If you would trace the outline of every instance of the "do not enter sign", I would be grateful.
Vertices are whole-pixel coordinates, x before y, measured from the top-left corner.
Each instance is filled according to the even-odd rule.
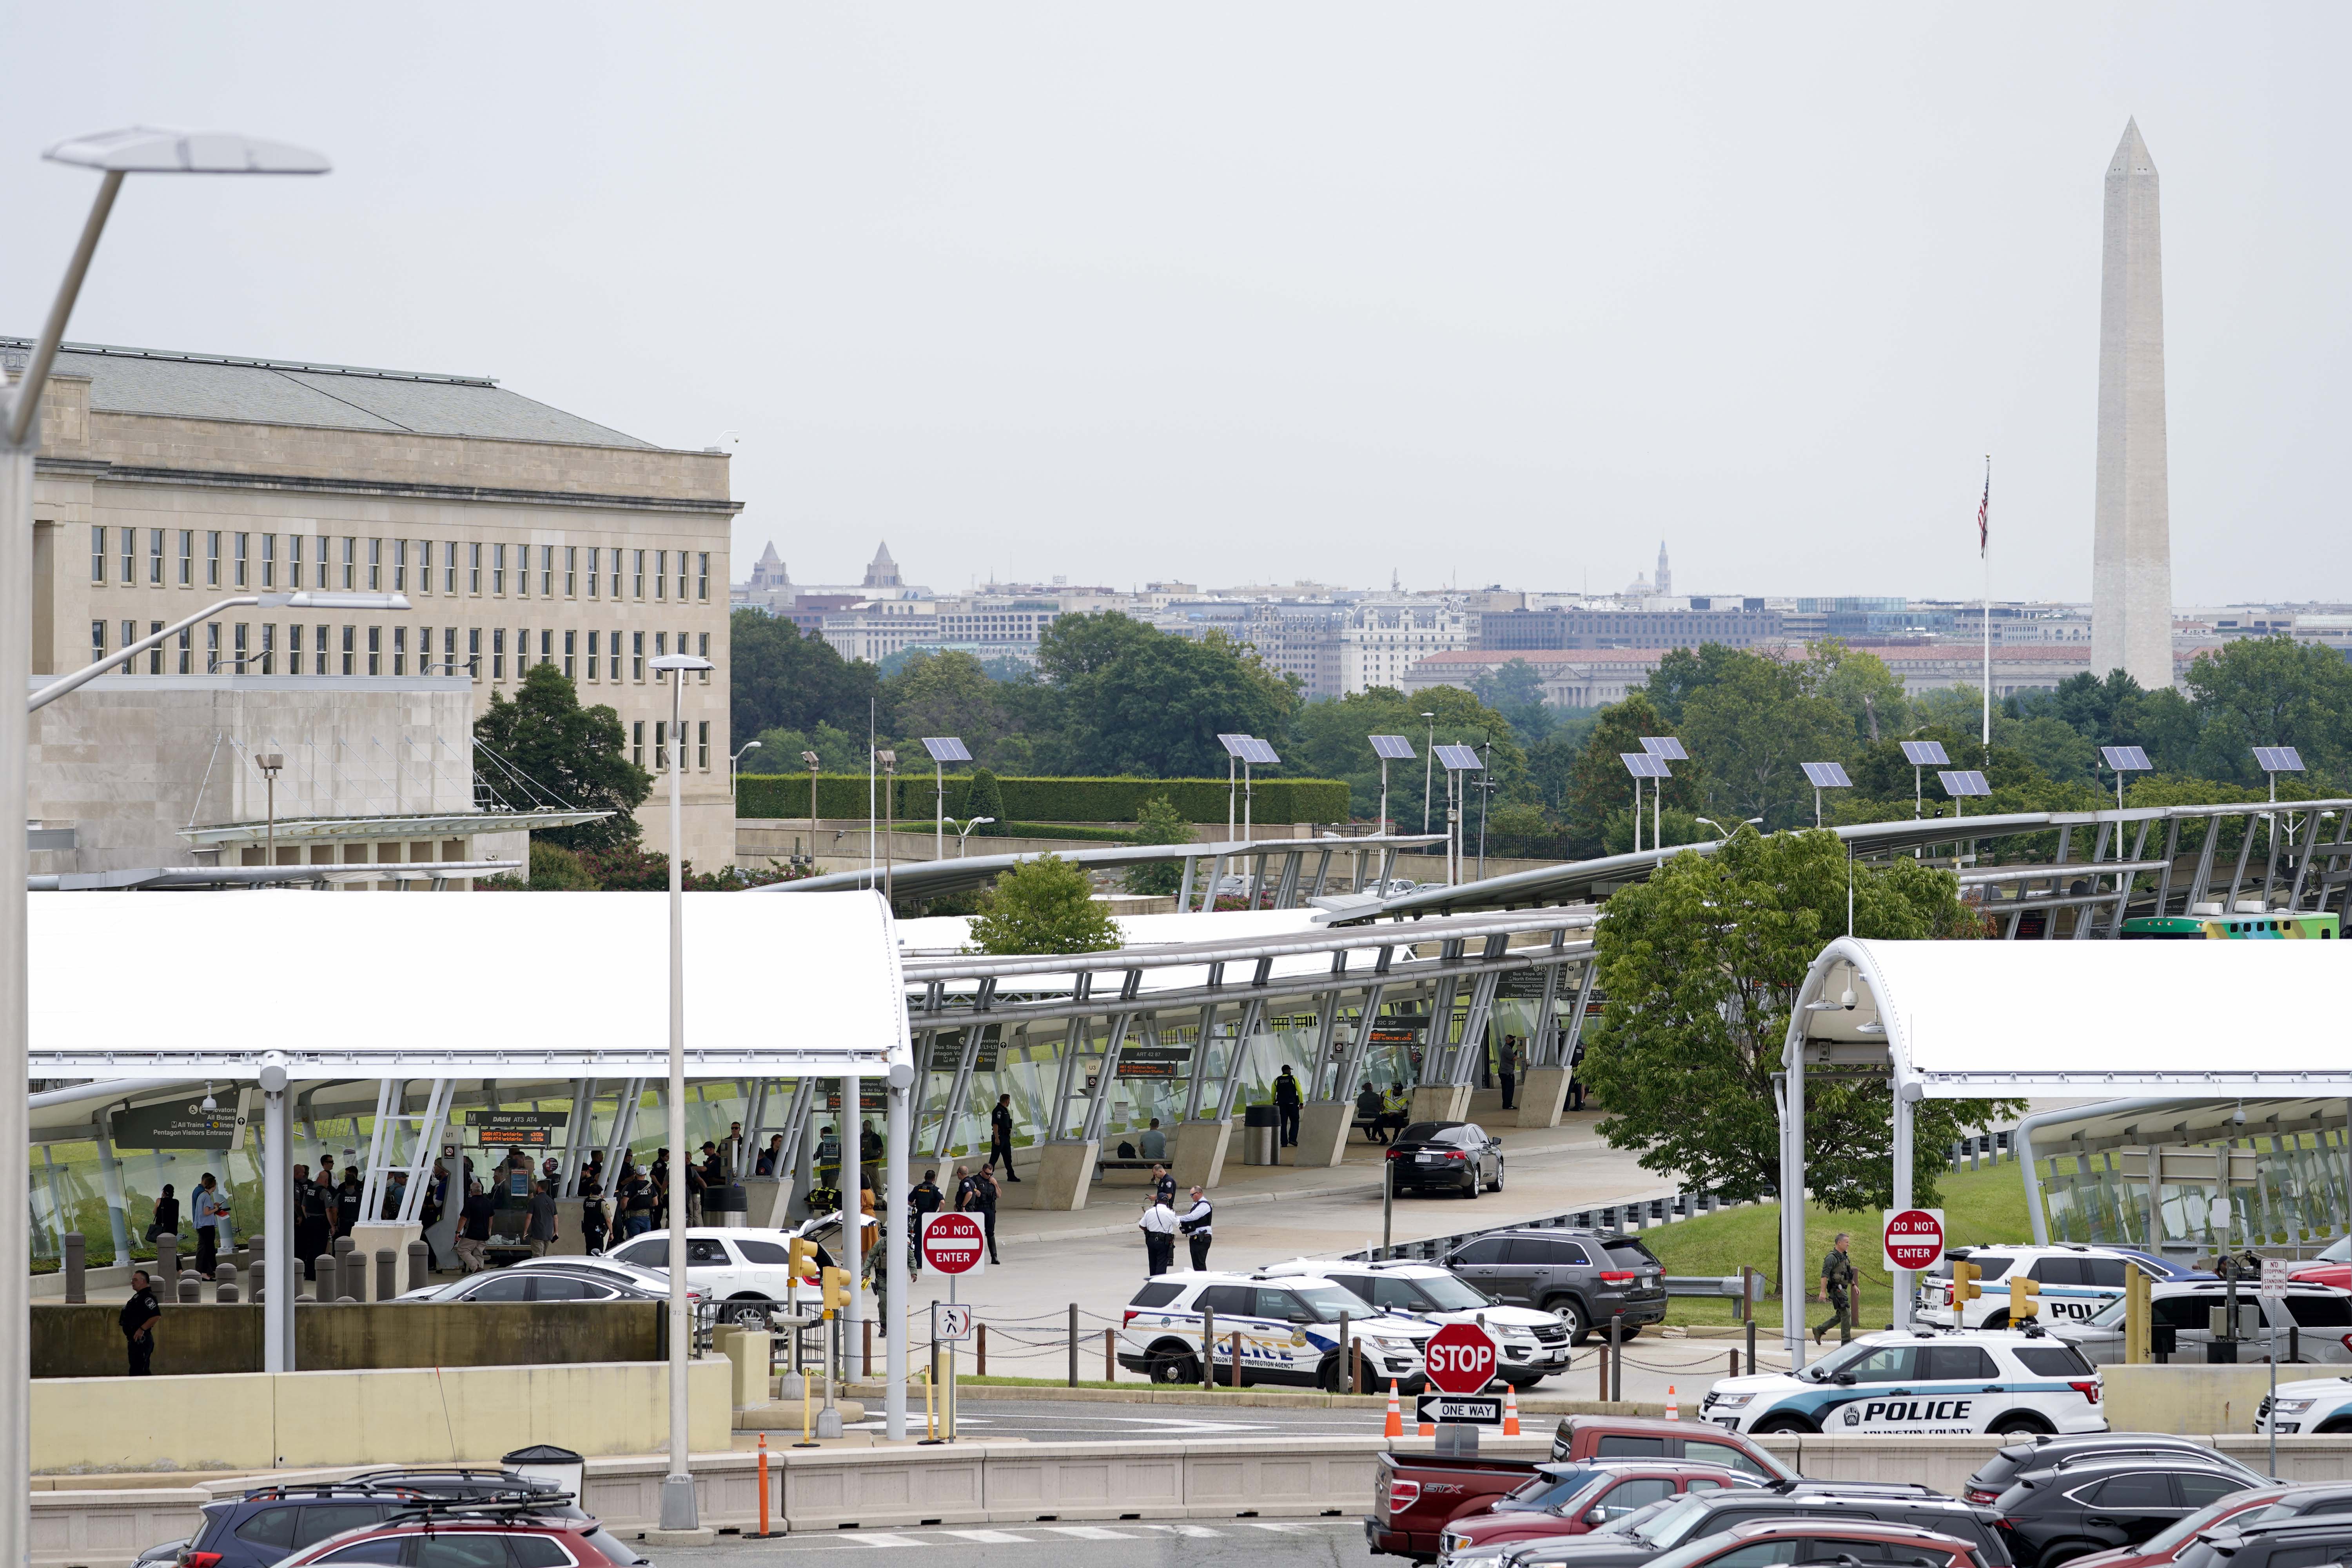
[[[1942,1259],[1945,1244],[1944,1215],[1940,1209],[1884,1210],[1884,1248],[1888,1268],[1916,1272],[1931,1269]]]
[[[1496,1345],[1486,1331],[1471,1323],[1452,1323],[1440,1328],[1425,1345],[1426,1372],[1431,1384],[1444,1394],[1469,1395],[1483,1390],[1495,1377],[1497,1357]]]
[[[926,1216],[919,1247],[925,1268],[935,1272],[959,1276],[980,1266],[984,1257],[984,1234],[980,1221],[971,1215],[956,1212],[939,1212]]]

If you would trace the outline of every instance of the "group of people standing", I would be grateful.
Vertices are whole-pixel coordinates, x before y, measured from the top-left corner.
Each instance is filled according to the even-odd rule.
[[[1189,1242],[1191,1267],[1195,1271],[1205,1269],[1213,1235],[1213,1206],[1200,1185],[1189,1188],[1189,1207],[1181,1215],[1175,1208],[1176,1184],[1163,1164],[1152,1166],[1153,1194],[1136,1225],[1145,1238],[1148,1278],[1169,1272],[1174,1268],[1175,1243],[1180,1234]]]

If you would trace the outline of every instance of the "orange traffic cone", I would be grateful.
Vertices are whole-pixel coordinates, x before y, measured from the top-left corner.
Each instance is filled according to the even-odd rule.
[[[1502,1435],[1506,1436],[1517,1436],[1521,1435],[1520,1418],[1516,1398],[1516,1386],[1507,1384],[1502,1428]]]
[[[1384,1436],[1391,1438],[1402,1436],[1402,1424],[1397,1384],[1392,1380],[1389,1396],[1384,1431]]]
[[[1664,1412],[1664,1418],[1668,1420],[1679,1420],[1680,1415],[1675,1386],[1670,1384]]]

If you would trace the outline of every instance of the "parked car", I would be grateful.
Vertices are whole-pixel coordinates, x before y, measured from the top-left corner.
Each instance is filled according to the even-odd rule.
[[[1444,1260],[1446,1266],[1469,1283],[1507,1302],[1555,1314],[1568,1331],[1571,1344],[1585,1344],[1589,1334],[1622,1313],[1622,1337],[1632,1338],[1644,1326],[1663,1321],[1667,1306],[1664,1266],[1635,1236],[1576,1229],[1513,1229],[1489,1232],[1456,1247]]]
[[[2039,1284],[2039,1315],[2046,1324],[2063,1321],[2086,1321],[2109,1300],[2121,1299],[2129,1269],[2137,1268],[2154,1281],[2214,1277],[2187,1270],[2153,1255],[2120,1247],[2064,1244],[2048,1247],[2011,1246],[1950,1248],[1936,1268],[1922,1275],[1915,1289],[1914,1316],[1918,1321],[1939,1328],[2006,1328],[2009,1323],[2010,1278],[2031,1278]],[[1951,1307],[1951,1263],[1965,1260],[1979,1268],[1980,1297],[1966,1304],[1957,1321]]]
[[[1216,1340],[1213,1360],[1221,1382],[1232,1377],[1233,1333],[1241,1334],[1242,1382],[1307,1385],[1337,1393],[1347,1376],[1340,1352],[1341,1322],[1346,1318],[1351,1345],[1360,1346],[1363,1367],[1375,1382],[1417,1392],[1425,1383],[1423,1346],[1436,1330],[1416,1320],[1392,1314],[1367,1314],[1362,1300],[1327,1279],[1307,1274],[1280,1276],[1204,1271],[1161,1275],[1141,1286],[1126,1309],[1115,1352],[1118,1364],[1164,1384],[1197,1384],[1202,1379],[1200,1356],[1204,1314],[1214,1312]]]
[[[2336,1482],[2291,1488],[2275,1484],[2249,1488],[2227,1496],[2190,1514],[2143,1543],[2075,1559],[2069,1568],[2168,1568],[2185,1555],[2200,1536],[2229,1522],[2243,1529],[2275,1521],[2322,1515],[2352,1514],[2352,1484]]]
[[[1436,1190],[1475,1200],[1482,1191],[1502,1191],[1506,1170],[1501,1142],[1473,1122],[1426,1121],[1412,1123],[1401,1130],[1385,1152],[1390,1182],[1396,1194]]]
[[[554,1268],[491,1268],[451,1281],[419,1289],[394,1298],[399,1302],[488,1302],[664,1300],[669,1296],[667,1283],[650,1286],[597,1272]],[[690,1298],[699,1300],[701,1293],[689,1288]]]
[[[2013,1555],[2023,1568],[2050,1568],[2090,1554],[2142,1543],[2189,1515],[2262,1481],[2243,1468],[2215,1455],[2113,1453],[2074,1457],[2048,1468],[2023,1471],[1995,1502]]]
[[[1371,1551],[1425,1559],[1435,1556],[1444,1527],[1454,1519],[1482,1511],[1536,1476],[1538,1467],[1525,1460],[1439,1456],[1426,1453],[1389,1451],[1377,1455],[1372,1512],[1364,1521]],[[1563,1417],[1553,1439],[1552,1460],[1581,1464],[1614,1458],[1696,1461],[1760,1479],[1794,1479],[1794,1473],[1784,1463],[1743,1436],[1710,1430],[1694,1423],[1627,1416],[1579,1415]]]
[[[2051,1468],[2071,1458],[2134,1453],[2166,1458],[2179,1453],[2203,1457],[2213,1452],[2191,1437],[2145,1432],[2102,1432],[2042,1437],[2002,1447],[1967,1480],[1960,1494],[1964,1500],[1990,1505],[2013,1484],[2018,1476],[2032,1470]]]
[[[2074,1349],[2034,1329],[2023,1333],[1889,1331],[1864,1335],[1794,1373],[1770,1373],[1718,1380],[1701,1402],[1701,1419],[1748,1433],[1820,1432],[1843,1435],[1969,1433],[2072,1433],[2105,1431],[2100,1375]]]
[[[2283,1382],[2260,1403],[2252,1429],[2256,1434],[2336,1434],[2352,1432],[2352,1375]]]
[[[1497,1557],[1505,1548],[1534,1541],[1582,1535],[1613,1520],[1624,1519],[1655,1502],[1686,1493],[1754,1488],[1759,1484],[1753,1477],[1715,1466],[1667,1459],[1624,1459],[1538,1465],[1536,1476],[1479,1512],[1454,1519],[1441,1532],[1439,1561],[1448,1564]]]
[[[151,1548],[141,1555],[141,1562],[173,1561],[184,1568],[269,1568],[291,1554],[359,1527],[373,1525],[436,1499],[491,1501],[556,1495],[555,1483],[505,1469],[421,1467],[373,1470],[340,1481],[259,1487],[202,1506],[202,1523],[190,1540]],[[577,1521],[589,1518],[570,1502],[550,1500],[541,1505],[552,1515]]]
[[[2278,1316],[2276,1342],[2279,1360],[2315,1364],[2352,1363],[2352,1293],[2336,1287],[2290,1279],[2284,1314]],[[2227,1287],[2218,1279],[2165,1281],[2150,1286],[2153,1322],[2174,1329],[2177,1359],[2201,1363],[2205,1346],[2212,1342],[2211,1312],[2227,1301]],[[2050,1331],[2099,1366],[2125,1362],[2126,1302],[2118,1297],[2084,1322],[2053,1322]],[[2242,1361],[2265,1362],[2271,1359],[2273,1318],[2266,1304],[2242,1280],[2237,1292],[2242,1312],[2253,1318],[2256,1335],[2239,1352]]]
[[[547,1271],[568,1272],[629,1284],[666,1296],[668,1289],[668,1278],[666,1268],[648,1268],[601,1256],[551,1255],[543,1258],[529,1258],[506,1266],[509,1271]],[[694,1284],[689,1278],[690,1292]]]
[[[2340,1289],[2352,1289],[2352,1236],[2337,1240],[2302,1266],[2291,1271],[2289,1279],[2329,1285]]]
[[[1522,1392],[1567,1367],[1570,1355],[1567,1331],[1556,1315],[1502,1303],[1440,1265],[1403,1260],[1361,1263],[1297,1259],[1259,1270],[1267,1278],[1306,1273],[1327,1279],[1358,1297],[1371,1309],[1438,1325],[1453,1322],[1475,1323],[1486,1329],[1498,1345],[1497,1375]]]
[[[2224,1525],[2202,1534],[2177,1558],[2180,1568],[2312,1568],[2352,1559],[2352,1518],[2339,1516],[2284,1520],[2246,1526]]]
[[[1988,1568],[2008,1568],[2011,1562],[1993,1510],[1960,1501],[1916,1483],[1794,1481],[1757,1488],[1687,1493],[1574,1538],[1530,1542],[1504,1550],[1495,1568],[1638,1568],[1665,1552],[1761,1519],[1786,1518],[1837,1524],[1855,1521],[1892,1523],[1937,1532],[1972,1542]]]
[[[786,1300],[791,1285],[789,1244],[793,1231],[744,1228],[688,1227],[687,1235],[688,1284],[720,1304],[722,1321],[764,1326],[773,1304]],[[611,1250],[612,1258],[644,1268],[667,1271],[670,1234],[665,1229],[647,1232]]]
[[[452,1501],[411,1510],[298,1551],[285,1560],[289,1568],[309,1568],[309,1564],[366,1564],[375,1568],[646,1568],[646,1559],[589,1517],[541,1509]]]
[[[1795,1469],[1744,1435],[1691,1422],[1627,1416],[1572,1415],[1562,1417],[1554,1433],[1550,1458],[1555,1461],[1624,1458],[1678,1458],[1720,1466],[1764,1479],[1794,1483],[1801,1479]]]
[[[1872,1523],[1860,1520],[1765,1519],[1692,1541],[1649,1560],[1652,1568],[1761,1568],[1769,1563],[1899,1564],[1901,1568],[1990,1568],[1969,1540],[1932,1531],[1919,1530],[1891,1522]]]

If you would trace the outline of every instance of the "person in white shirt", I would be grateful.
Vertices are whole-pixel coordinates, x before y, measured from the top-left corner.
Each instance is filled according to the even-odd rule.
[[[1178,1218],[1179,1226],[1189,1240],[1192,1268],[1196,1271],[1205,1270],[1213,1236],[1213,1205],[1205,1198],[1202,1188],[1196,1185],[1190,1189],[1192,1207]]]
[[[1166,1204],[1156,1199],[1144,1209],[1137,1227],[1143,1232],[1147,1249],[1147,1274],[1153,1277],[1168,1272],[1172,1266],[1175,1236],[1178,1228],[1177,1215]]]

